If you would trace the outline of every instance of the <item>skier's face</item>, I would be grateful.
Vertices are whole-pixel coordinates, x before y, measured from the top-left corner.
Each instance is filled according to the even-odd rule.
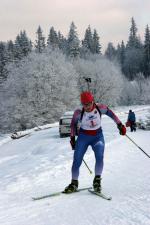
[[[92,111],[93,107],[93,101],[85,104],[83,104],[83,106],[85,111],[88,112]]]

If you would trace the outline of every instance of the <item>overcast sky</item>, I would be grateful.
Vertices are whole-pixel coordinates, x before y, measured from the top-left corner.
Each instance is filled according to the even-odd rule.
[[[65,37],[68,33],[70,24],[74,20],[80,40],[84,37],[85,30],[90,23],[92,29],[96,28],[97,31],[100,37],[100,42],[104,51],[108,42],[113,42],[115,46],[123,40],[126,42],[128,38],[129,34],[129,30],[131,25],[131,17],[134,17],[138,29],[138,33],[143,41],[144,38],[145,28],[147,24],[150,26],[150,0],[0,0],[0,41],[14,40],[18,33],[22,30],[26,30],[28,37],[34,42],[36,38],[36,30],[40,24],[46,39],[49,32],[50,27],[54,26],[55,30],[60,31]]]

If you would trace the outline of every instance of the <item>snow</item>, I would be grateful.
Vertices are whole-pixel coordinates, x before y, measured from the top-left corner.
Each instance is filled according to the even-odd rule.
[[[73,153],[69,144],[69,138],[59,138],[59,132],[58,125],[48,129],[30,132],[30,135],[19,139],[13,140],[6,136],[0,139],[0,224],[5,225],[94,225],[150,225],[150,211],[149,207],[150,203],[150,181],[149,177],[150,171],[150,159],[126,137],[120,136],[114,123],[109,117],[103,117],[103,128],[106,144],[104,169],[102,182],[103,192],[112,196],[112,201],[106,201],[86,191],[69,195],[62,195],[37,201],[33,201],[31,197],[44,195],[62,190],[69,184],[71,175],[70,173]],[[150,131],[138,130],[134,134],[128,130],[127,134],[145,151],[150,155]],[[91,175],[83,163],[80,170],[80,177],[79,179],[80,187],[87,187],[92,185],[94,174]],[[149,113],[150,106],[137,107],[135,111],[137,118],[145,118]],[[89,148],[84,158],[91,170],[93,171],[95,162],[92,150]],[[126,121],[129,108],[117,108],[117,114],[124,123]]]

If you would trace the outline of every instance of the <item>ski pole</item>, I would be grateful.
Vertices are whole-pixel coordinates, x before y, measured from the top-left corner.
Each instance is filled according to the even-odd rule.
[[[91,175],[92,173],[92,172],[88,166],[84,159],[83,160],[83,161],[90,173]]]
[[[126,137],[139,148],[146,156],[150,158],[150,155],[146,153],[143,149],[136,144],[126,133]]]

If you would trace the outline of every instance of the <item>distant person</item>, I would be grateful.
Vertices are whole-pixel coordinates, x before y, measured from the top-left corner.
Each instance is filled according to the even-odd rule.
[[[131,131],[131,132],[136,131],[136,118],[135,113],[131,110],[129,110],[127,122],[127,125],[128,123]]]
[[[81,165],[85,153],[86,153],[88,146],[91,146],[94,152],[96,161],[95,166],[95,176],[93,182],[93,189],[97,192],[101,193],[101,177],[103,169],[103,162],[105,143],[102,129],[101,125],[102,115],[106,115],[112,119],[116,124],[118,128],[121,136],[126,134],[126,129],[117,116],[105,105],[94,102],[94,98],[91,92],[82,92],[80,98],[83,108],[75,110],[72,120],[71,125],[71,137],[70,141],[72,148],[74,150],[74,157],[72,167],[72,179],[70,184],[65,188],[64,192],[69,193],[76,192],[78,188],[79,169]],[[77,140],[75,140],[76,131],[78,126],[80,124]]]

